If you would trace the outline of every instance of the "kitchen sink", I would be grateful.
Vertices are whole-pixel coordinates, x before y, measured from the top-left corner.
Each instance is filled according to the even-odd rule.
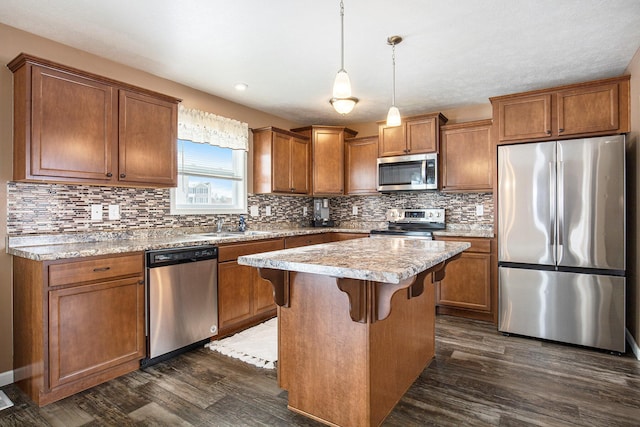
[[[243,232],[237,231],[226,231],[220,232],[202,233],[198,233],[199,235],[208,237],[227,238],[231,237],[248,236],[267,236],[273,234],[273,232],[269,231],[248,230]]]

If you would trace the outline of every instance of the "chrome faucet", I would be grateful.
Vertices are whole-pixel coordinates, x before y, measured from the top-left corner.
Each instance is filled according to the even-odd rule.
[[[219,218],[217,221],[217,231],[218,233],[222,232],[222,231],[224,220],[223,218]]]

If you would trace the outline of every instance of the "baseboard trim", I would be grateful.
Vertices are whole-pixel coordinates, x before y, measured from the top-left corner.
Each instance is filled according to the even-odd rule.
[[[6,372],[0,373],[0,387],[8,385],[13,383],[14,381],[14,372],[12,371],[8,371]]]
[[[636,342],[634,338],[627,328],[626,330],[626,339],[630,346],[632,351],[638,360],[640,360],[640,348]]]

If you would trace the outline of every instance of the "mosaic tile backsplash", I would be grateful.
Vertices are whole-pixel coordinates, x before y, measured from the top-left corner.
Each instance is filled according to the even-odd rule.
[[[215,227],[218,218],[224,218],[226,227],[232,227],[238,223],[239,215],[170,215],[170,191],[166,189],[153,189],[8,182],[7,187],[7,234],[13,235],[106,231],[137,229],[191,227]],[[491,193],[402,192],[369,196],[334,197],[330,199],[331,218],[342,227],[354,228],[365,227],[374,228],[385,222],[385,213],[388,208],[446,208],[446,223],[474,226],[478,228],[491,229],[493,225],[494,209]],[[258,206],[259,214],[256,218],[246,215],[248,228],[289,228],[309,225],[313,214],[313,197],[265,195],[248,195],[248,206]],[[105,219],[101,221],[91,221],[90,208],[91,204],[102,204],[105,211]],[[106,220],[107,206],[119,205],[121,218],[117,220]],[[476,216],[476,205],[483,205],[483,215]],[[358,215],[353,215],[353,206],[358,207]],[[271,208],[271,215],[265,215],[267,206]]]

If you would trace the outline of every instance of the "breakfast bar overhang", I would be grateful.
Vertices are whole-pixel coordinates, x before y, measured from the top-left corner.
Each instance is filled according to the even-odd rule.
[[[467,243],[384,237],[380,238],[364,238],[244,256],[237,258],[240,264],[258,267],[262,278],[271,282],[278,309],[278,385],[288,391],[288,408],[330,426],[379,426],[435,355],[435,290],[433,282],[443,278],[446,265],[471,245]]]

